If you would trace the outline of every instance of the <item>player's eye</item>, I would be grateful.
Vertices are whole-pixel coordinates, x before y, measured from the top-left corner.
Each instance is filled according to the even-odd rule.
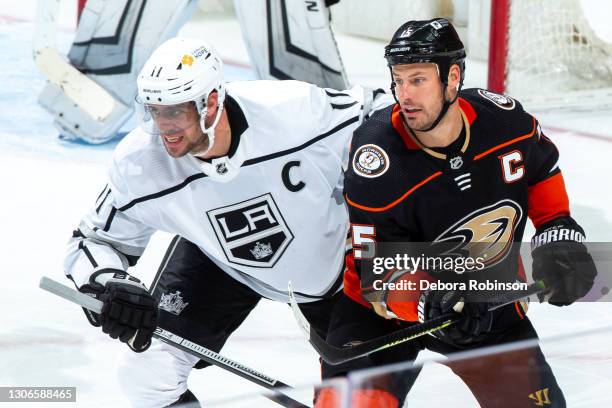
[[[158,109],[153,108],[149,107],[147,107],[147,111],[153,119],[158,117],[160,113]]]
[[[167,114],[168,117],[172,118],[176,118],[180,116],[184,113],[183,109],[177,108],[170,108],[172,109],[168,109]]]
[[[423,77],[416,77],[411,79],[411,83],[414,85],[420,85],[424,83],[426,79]]]

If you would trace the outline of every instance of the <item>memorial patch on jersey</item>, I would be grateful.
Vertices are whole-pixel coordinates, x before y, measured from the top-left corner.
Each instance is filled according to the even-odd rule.
[[[479,257],[483,258],[483,262],[486,267],[492,266],[504,259],[510,250],[516,228],[522,217],[522,210],[519,204],[509,199],[503,199],[491,205],[478,209],[457,222],[437,237],[433,243],[458,243],[453,249],[445,252],[475,259]]]
[[[207,215],[219,242],[229,262],[246,266],[271,268],[280,258],[294,237],[284,220],[271,194],[269,193],[238,203],[208,211]]]
[[[372,178],[380,176],[386,172],[389,167],[389,160],[388,156],[384,150],[378,146],[373,144],[369,144],[359,147],[354,156],[352,166],[355,173],[363,177]]]
[[[495,93],[482,89],[478,89],[479,95],[486,99],[490,100],[492,102],[497,106],[503,109],[507,110],[511,110],[515,108],[516,104],[515,100],[510,97],[503,95]]]

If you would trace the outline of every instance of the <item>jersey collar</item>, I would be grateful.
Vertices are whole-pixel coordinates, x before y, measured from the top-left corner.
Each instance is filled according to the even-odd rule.
[[[414,135],[405,124],[399,104],[395,104],[391,114],[391,119],[392,125],[402,139],[406,147],[410,150],[422,150],[426,153],[436,158],[446,160],[446,154],[437,152],[423,145]],[[470,141],[470,128],[476,117],[476,112],[468,101],[461,97],[458,98],[461,115],[464,122],[466,135],[464,144],[461,148],[461,152],[465,153]]]
[[[234,157],[238,149],[242,134],[247,130],[249,126],[243,111],[238,102],[228,94],[225,99],[224,106],[226,110],[231,132],[231,138],[229,150],[227,155],[221,157],[210,159],[205,159],[197,158],[192,155],[188,155],[192,161],[199,167],[202,172],[212,179],[222,182],[227,182],[233,179],[238,173],[242,164],[243,160],[238,157]]]

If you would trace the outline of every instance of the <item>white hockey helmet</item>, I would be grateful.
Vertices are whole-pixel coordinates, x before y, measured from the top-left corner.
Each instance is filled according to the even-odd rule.
[[[209,144],[207,152],[214,146],[214,129],[221,116],[225,94],[225,89],[223,85],[223,68],[221,59],[215,50],[204,41],[190,38],[174,37],[161,44],[153,53],[146,62],[137,79],[138,95],[137,101],[144,108],[142,115],[143,127],[152,134],[161,134],[147,108],[150,105],[178,105],[189,102],[194,102],[200,117],[199,123],[202,130],[209,138]],[[217,91],[219,108],[211,125],[206,128],[207,101],[209,96],[213,91]]]

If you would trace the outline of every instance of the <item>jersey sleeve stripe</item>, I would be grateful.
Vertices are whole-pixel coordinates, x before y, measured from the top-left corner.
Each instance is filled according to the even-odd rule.
[[[291,154],[306,148],[313,144],[318,142],[323,139],[330,136],[360,120],[360,116],[355,116],[339,124],[330,130],[317,136],[301,145],[285,150],[263,156],[250,159],[244,161],[241,167],[244,167],[257,164],[268,160],[272,160],[283,156]],[[177,185],[161,191],[134,199],[127,204],[118,208],[119,211],[125,211],[137,204],[146,201],[158,198],[175,192],[183,188],[193,181],[202,178],[207,177],[207,175],[203,173],[199,173],[187,177],[184,181]]]
[[[108,187],[108,184],[106,184],[102,191],[100,193],[98,197],[97,197],[95,202],[98,202]]]
[[[478,160],[490,154],[495,151],[523,140],[527,139],[531,137],[535,134],[537,128],[535,118],[533,118],[533,129],[527,134],[518,137],[498,145],[491,148],[479,154],[474,157],[474,161]]]
[[[111,193],[111,189],[109,187],[108,190],[106,194],[96,209],[96,213],[99,213],[100,210],[106,200],[110,194]]]
[[[346,93],[337,92],[339,93],[337,93],[329,91],[331,90],[326,89],[325,92],[328,96],[333,98],[334,97],[342,97],[342,96],[346,97],[350,97],[352,96]]]
[[[118,209],[120,211],[125,211],[137,204],[141,202],[161,197],[179,190],[186,186],[193,181],[202,178],[207,177],[207,175],[203,173],[200,173],[187,177],[184,181],[177,185],[167,189],[135,199],[123,206]]]
[[[250,159],[245,161],[242,166],[247,166],[259,163],[267,160],[271,160],[280,157],[290,154],[294,153],[307,147],[329,136],[334,134],[340,130],[354,123],[359,121],[359,116],[355,116],[341,123],[335,127],[328,131],[306,142],[299,146],[293,148],[278,152],[256,158]]]
[[[110,212],[105,225],[103,229],[104,232],[107,232],[110,228],[112,222],[114,218],[117,211],[117,207],[116,209],[113,205]]]
[[[353,106],[359,102],[357,101],[353,101],[352,103],[340,104],[336,104],[332,103],[330,104],[332,108],[333,109],[337,109],[339,110],[346,109]]]
[[[84,241],[80,241],[79,244],[79,249],[83,251],[90,262],[94,268],[97,268],[98,267],[98,263],[96,262],[88,248],[84,245]]]
[[[365,211],[372,212],[383,212],[388,210],[392,208],[397,205],[405,199],[415,191],[427,183],[442,175],[442,172],[438,171],[415,185],[407,191],[400,197],[396,200],[385,206],[381,207],[370,207],[359,204],[349,199],[348,195],[345,195],[346,202],[350,205],[354,207]]]

